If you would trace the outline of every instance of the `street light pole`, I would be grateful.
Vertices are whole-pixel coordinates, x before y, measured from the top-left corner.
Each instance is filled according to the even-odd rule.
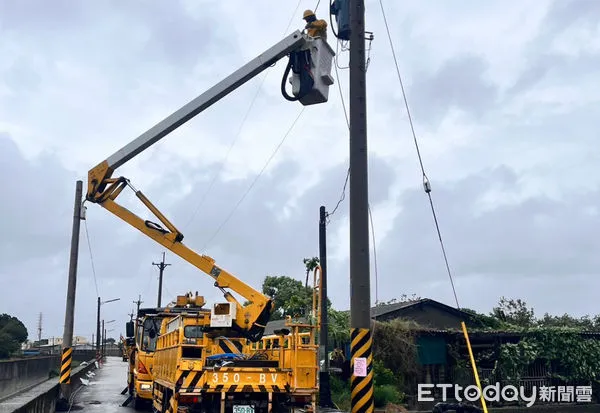
[[[106,353],[107,335],[107,331],[105,328],[105,324],[109,324],[114,322],[117,320],[113,320],[107,321],[102,320],[103,339],[102,352],[102,356],[104,360],[106,357]]]
[[[96,357],[99,358],[101,353],[101,348],[103,354],[104,346],[101,347],[101,335],[102,335],[100,327],[101,323],[100,316],[100,309],[101,305],[112,302],[119,301],[121,298],[109,299],[111,300],[101,301],[101,297],[97,297],[97,316],[96,349]]]

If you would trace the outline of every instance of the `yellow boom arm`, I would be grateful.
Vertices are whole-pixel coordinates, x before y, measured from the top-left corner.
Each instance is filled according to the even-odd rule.
[[[300,68],[308,72],[307,76],[300,76],[295,69],[292,79],[295,99],[284,94],[288,100],[298,101],[304,105],[323,103],[328,100],[328,88],[333,82],[329,73],[334,52],[324,39],[310,37],[296,31],[291,34],[243,66],[166,118],[103,161],[88,172],[88,186],[86,198],[89,202],[97,203],[112,213],[210,276],[215,280],[215,286],[224,292],[226,300],[236,306],[236,315],[232,327],[251,340],[258,341],[262,336],[272,310],[272,300],[241,281],[215,264],[214,259],[205,255],[200,255],[183,244],[183,234],[139,191],[132,187],[127,178],[112,178],[113,172],[119,167],[269,67],[289,54],[290,58],[282,83],[282,94],[285,88],[285,81],[291,68]],[[144,220],[116,202],[118,196],[126,186],[130,187],[139,199],[161,223]],[[246,299],[248,303],[243,307],[225,288],[229,288]]]
[[[103,192],[97,192],[93,201],[123,220],[213,278],[216,286],[222,290],[227,301],[237,306],[236,316],[232,326],[242,334],[253,341],[259,340],[262,336],[266,324],[269,320],[272,309],[272,300],[256,290],[215,264],[215,260],[208,256],[197,253],[182,243],[183,235],[150,201],[142,192],[133,188],[125,177],[115,179],[109,178],[104,181]],[[115,201],[118,195],[128,186],[133,190],[138,198],[161,223],[144,220]],[[231,289],[243,297],[250,303],[243,307],[234,296],[225,290],[225,287]],[[98,169],[93,169],[89,174],[90,178],[96,174]]]

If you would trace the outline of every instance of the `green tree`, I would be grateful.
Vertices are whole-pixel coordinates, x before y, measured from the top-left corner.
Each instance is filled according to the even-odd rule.
[[[345,343],[350,342],[350,313],[347,311],[339,311],[332,309],[328,309],[328,333],[329,341],[335,348],[340,347]]]
[[[545,313],[541,319],[537,320],[537,324],[542,327],[569,327],[582,329],[588,331],[598,331],[600,326],[600,317],[598,316],[593,317],[585,316],[578,318],[565,314],[561,316],[556,316]]]
[[[481,314],[474,310],[464,307],[460,310],[470,315],[472,321],[476,327],[482,329],[501,330],[505,328],[510,327],[510,325],[506,323],[501,321],[493,315]]]
[[[28,336],[27,330],[23,323],[18,318],[5,314],[0,314],[0,358],[8,358],[13,353],[19,350],[22,343],[26,341]]]
[[[305,258],[304,257],[303,262],[305,265],[306,269],[306,273],[305,286],[308,286],[309,282],[309,276],[312,271],[320,264],[319,258],[317,257],[313,257],[311,258]]]
[[[501,297],[497,307],[493,308],[491,315],[500,321],[520,327],[525,327],[525,328],[533,326],[536,322],[533,308],[528,308],[526,302],[520,299],[506,299],[505,297]]]
[[[305,265],[306,269],[306,273],[305,286],[309,287],[309,277],[312,272],[320,265],[320,262],[318,257],[314,257],[310,258],[305,258],[304,257],[303,262]],[[327,306],[328,312],[332,307],[331,302],[328,297],[327,300]],[[320,278],[321,274],[317,273]],[[309,288],[315,288],[313,287],[315,286],[311,287]]]
[[[394,298],[388,301],[385,301],[377,303],[376,307],[383,306],[401,303],[409,302],[413,301],[417,301],[421,299],[421,297],[416,295],[417,294],[412,294],[411,296],[405,295],[407,294],[402,294],[399,299],[395,298]]]
[[[289,315],[293,317],[298,316],[307,316],[312,306],[312,288],[306,286],[300,281],[287,276],[267,276],[263,283],[262,292],[273,300],[274,304],[274,309],[272,313],[271,320],[277,320],[282,319]]]

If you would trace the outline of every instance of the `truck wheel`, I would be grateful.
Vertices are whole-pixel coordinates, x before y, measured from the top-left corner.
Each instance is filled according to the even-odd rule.
[[[139,397],[136,395],[134,395],[133,402],[133,406],[134,410],[139,411],[137,410],[142,410],[144,406],[144,400]]]

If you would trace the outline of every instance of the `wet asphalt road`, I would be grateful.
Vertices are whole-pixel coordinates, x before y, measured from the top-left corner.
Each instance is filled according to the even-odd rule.
[[[71,410],[72,412],[95,413],[112,413],[116,412],[125,413],[132,413],[136,411],[131,407],[121,407],[121,404],[127,399],[127,395],[120,395],[121,391],[127,386],[127,368],[128,364],[119,357],[108,357],[100,369],[94,371],[95,376],[91,378],[88,386],[82,386],[75,396],[75,401]]]
[[[127,386],[127,368],[128,364],[119,357],[109,357],[100,369],[94,371],[96,375],[90,379],[89,386],[81,386],[75,397],[75,401],[71,411],[80,413],[132,413],[136,412],[131,406],[123,407],[120,405],[127,399],[127,395],[120,395],[121,391]],[[340,412],[339,410],[319,409],[320,412]],[[151,408],[150,403],[144,410],[150,412]]]

